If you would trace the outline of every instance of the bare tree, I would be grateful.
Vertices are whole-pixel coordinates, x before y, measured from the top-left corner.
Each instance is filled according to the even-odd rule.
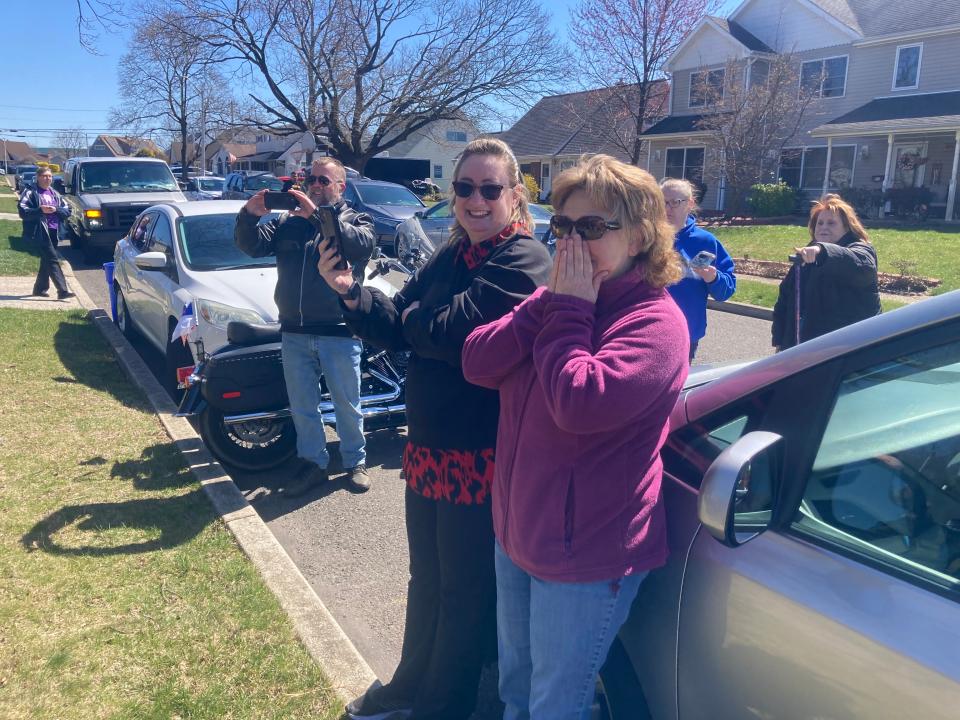
[[[101,54],[97,46],[101,33],[120,27],[124,16],[122,0],[75,0],[76,6],[76,21],[78,38],[82,47],[93,54]]]
[[[664,85],[653,82],[663,78],[666,63],[695,24],[706,14],[716,9],[718,0],[583,0],[571,12],[571,35],[576,38],[577,49],[581,56],[580,71],[586,84],[609,89],[603,100],[608,115],[617,120],[610,122],[609,139],[627,155],[633,164],[638,164],[643,141],[639,134],[662,113]]]
[[[701,80],[690,92],[702,94],[705,106],[714,109],[697,121],[698,128],[709,132],[721,160],[716,171],[716,180],[723,179],[725,187],[725,206],[729,214],[737,214],[745,209],[751,185],[774,179],[783,149],[797,134],[803,122],[817,101],[817,91],[809,84],[800,85],[800,60],[790,53],[750,59],[747,64],[735,61],[728,62],[723,74],[723,82],[717,82],[718,74],[704,72],[698,76]]]
[[[196,157],[195,143],[201,140],[197,134],[201,117],[214,120],[219,112],[232,107],[226,81],[219,75],[214,65],[217,60],[208,46],[194,42],[192,32],[185,29],[185,17],[172,12],[162,12],[142,24],[137,30],[127,53],[122,57],[119,67],[119,87],[122,104],[111,111],[111,125],[141,134],[159,134],[175,137],[180,144],[180,159],[185,181],[191,159]]]
[[[53,138],[53,147],[59,149],[67,159],[84,154],[86,154],[89,143],[86,131],[80,128],[67,128],[59,131]]]
[[[369,158],[386,150],[435,121],[458,119],[476,114],[487,100],[527,107],[533,94],[554,87],[563,52],[548,29],[549,19],[536,0],[496,3],[489,0],[216,0],[176,0],[211,32],[198,38],[253,69],[265,91],[251,94],[265,118],[249,118],[260,127],[282,135],[310,131],[318,144],[345,163],[362,170]]]

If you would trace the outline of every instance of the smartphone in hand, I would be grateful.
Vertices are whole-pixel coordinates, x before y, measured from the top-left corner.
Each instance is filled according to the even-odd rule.
[[[317,207],[321,222],[322,234],[323,239],[330,240],[337,251],[339,258],[335,268],[340,270],[347,269],[347,263],[343,254],[342,237],[338,215],[334,207],[330,205],[322,205]]]
[[[289,193],[284,191],[267,191],[264,196],[264,203],[267,210],[295,210],[298,206],[298,201],[296,197]]]
[[[717,256],[711,252],[704,250],[699,252],[687,262],[693,268],[704,268],[710,266]]]

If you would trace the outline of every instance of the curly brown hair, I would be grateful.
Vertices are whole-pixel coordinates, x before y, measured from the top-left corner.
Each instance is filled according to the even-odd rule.
[[[632,237],[637,239],[641,250],[634,260],[647,283],[656,288],[663,288],[678,281],[683,276],[680,259],[673,246],[675,233],[667,221],[662,191],[651,174],[635,166],[624,163],[608,155],[599,154],[591,156],[584,156],[576,166],[561,173],[554,181],[551,191],[554,205],[559,211],[574,192],[582,191],[597,205],[605,209]]]

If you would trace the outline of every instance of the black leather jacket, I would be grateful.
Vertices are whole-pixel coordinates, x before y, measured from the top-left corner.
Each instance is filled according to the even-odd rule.
[[[320,215],[316,212],[309,220],[287,214],[258,226],[259,218],[243,209],[238,215],[235,230],[235,243],[242,251],[253,257],[276,255],[278,275],[275,296],[282,331],[322,335],[350,336],[346,328],[337,295],[321,277],[317,268],[317,239],[321,229]],[[364,270],[375,245],[373,222],[366,214],[357,213],[342,201],[333,207],[338,211],[343,243],[343,254],[355,269],[355,273],[362,282]]]

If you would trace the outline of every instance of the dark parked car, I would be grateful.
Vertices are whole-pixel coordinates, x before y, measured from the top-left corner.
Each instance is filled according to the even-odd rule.
[[[668,563],[647,578],[603,669],[595,716],[613,718],[741,720],[745,718],[956,718],[960,686],[960,290],[865,320],[738,369],[711,369],[692,373],[673,413],[665,450],[663,493],[670,550]]]
[[[449,237],[449,231],[453,220],[449,200],[442,200],[431,207],[416,212],[397,226],[393,244],[397,257],[402,258],[415,245],[424,246],[426,240],[432,248],[440,247]],[[550,211],[545,206],[530,204],[530,210],[536,224],[535,233],[538,240],[545,243],[552,254],[553,240],[549,230]]]
[[[222,199],[247,200],[261,190],[280,191],[283,186],[283,182],[271,173],[263,172],[251,172],[241,171],[228,174],[225,179]]]
[[[15,188],[17,192],[21,192],[28,183],[24,183],[24,174],[31,173],[35,179],[35,176],[38,166],[34,164],[26,164],[22,165],[13,166],[13,171],[15,175]],[[33,182],[32,178],[29,182]]]
[[[355,210],[369,214],[374,222],[378,246],[394,253],[394,240],[398,225],[426,207],[422,201],[406,187],[393,183],[362,178],[348,177],[343,195],[345,201]]]

